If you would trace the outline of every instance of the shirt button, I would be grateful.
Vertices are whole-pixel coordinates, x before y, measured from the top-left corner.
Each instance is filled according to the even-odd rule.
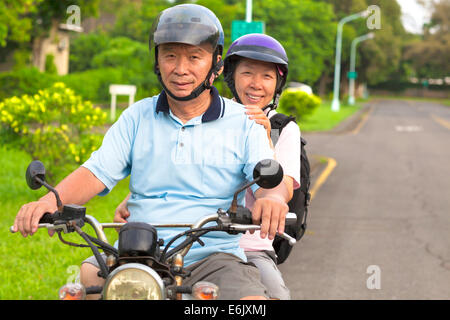
[[[185,144],[181,142],[179,145],[181,146],[179,147],[183,147],[184,145]]]
[[[181,130],[184,131],[185,131],[185,127],[182,127]]]

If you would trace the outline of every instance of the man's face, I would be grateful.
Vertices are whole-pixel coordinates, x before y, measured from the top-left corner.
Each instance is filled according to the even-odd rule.
[[[272,100],[275,92],[277,80],[275,64],[266,62],[243,58],[242,58],[237,65],[234,76],[236,92],[244,105],[256,105],[262,108],[269,104]]]
[[[169,91],[178,97],[183,97],[187,96],[204,81],[212,65],[212,56],[211,47],[207,45],[197,46],[174,43],[162,44],[158,47],[158,63],[162,80]]]

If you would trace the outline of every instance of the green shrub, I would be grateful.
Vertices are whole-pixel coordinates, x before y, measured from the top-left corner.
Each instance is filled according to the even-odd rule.
[[[54,62],[54,55],[50,54],[48,54],[47,56],[46,54],[45,65],[45,72],[51,74],[57,74],[57,70],[56,66]]]
[[[82,33],[72,39],[70,45],[69,68],[69,73],[77,72],[81,72],[93,69],[92,61],[95,56],[108,48],[110,39],[109,37],[102,33],[92,33],[84,34]]]
[[[50,177],[56,178],[71,171],[86,160],[92,152],[101,145],[102,135],[89,134],[93,127],[104,124],[106,119],[106,113],[99,108],[94,108],[90,101],[83,101],[81,97],[76,95],[72,89],[68,88],[61,82],[57,82],[51,88],[40,90],[34,96],[26,95],[7,99],[0,103],[0,139],[2,143],[12,147],[22,149],[31,155],[33,159],[40,159],[49,169]]]
[[[160,86],[157,78],[153,71],[153,62],[150,55],[147,43],[143,43],[124,37],[111,38],[108,44],[108,48],[95,55],[92,60],[92,66],[95,68],[112,68],[122,71],[123,78],[121,83],[136,85],[137,89],[136,100],[155,95],[160,92]]]
[[[68,87],[72,89],[84,99],[96,102],[105,101],[110,101],[111,97],[109,93],[109,84],[118,84],[127,83],[124,77],[123,72],[120,68],[106,68],[104,69],[96,69],[75,73],[65,75],[59,78],[59,81],[63,82]]]
[[[295,116],[298,121],[304,119],[313,113],[318,108],[321,103],[321,99],[317,96],[313,94],[309,94],[303,91],[292,89],[286,89],[282,94],[280,99],[279,106],[279,111],[286,114]]]
[[[161,90],[159,82],[153,71],[153,61],[149,51],[148,44],[140,42],[124,37],[111,38],[103,34],[95,34],[81,35],[75,38],[71,42],[69,74],[62,76],[57,76],[51,54],[46,57],[46,72],[42,73],[36,68],[26,68],[0,75],[0,101],[9,97],[18,96],[25,94],[32,95],[36,94],[40,89],[49,87],[56,82],[62,82],[72,89],[84,99],[96,102],[108,102],[111,98],[109,91],[109,84],[127,84],[136,85],[137,89],[135,101],[158,94]]]
[[[43,88],[46,88],[52,85],[58,78],[59,76],[40,72],[35,66],[30,68],[25,68],[10,72],[0,73],[0,101],[9,97],[24,95],[24,94],[33,95]]]

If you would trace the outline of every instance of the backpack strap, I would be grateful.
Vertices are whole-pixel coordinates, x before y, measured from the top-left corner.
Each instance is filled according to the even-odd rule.
[[[291,116],[288,116],[281,113],[276,113],[276,114],[271,117],[270,116],[271,128],[271,137],[273,145],[275,146],[284,127],[291,121],[292,121],[296,122],[295,117]]]

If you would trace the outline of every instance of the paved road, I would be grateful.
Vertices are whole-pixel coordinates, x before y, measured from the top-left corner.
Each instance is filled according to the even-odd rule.
[[[303,239],[297,244],[287,262],[280,266],[293,299],[450,299],[450,108],[433,103],[389,100],[374,102],[366,122],[357,134],[306,134],[309,153],[335,158],[337,165],[315,196],[310,207],[309,230]]]

